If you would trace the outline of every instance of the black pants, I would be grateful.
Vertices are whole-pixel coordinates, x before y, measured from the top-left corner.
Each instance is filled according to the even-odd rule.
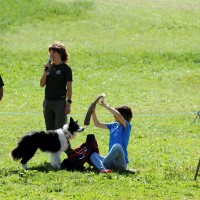
[[[67,115],[65,113],[66,101],[64,98],[63,100],[53,101],[48,100],[44,100],[43,105],[43,110],[46,127],[46,130],[53,130],[57,129],[62,128],[65,123],[66,123],[67,119]]]

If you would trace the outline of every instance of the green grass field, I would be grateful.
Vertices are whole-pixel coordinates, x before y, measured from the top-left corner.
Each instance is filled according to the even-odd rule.
[[[200,154],[199,145],[200,118],[194,124],[193,122],[200,108],[199,94],[200,82],[200,5],[198,0],[103,0],[0,0],[0,72],[5,83],[4,92],[4,97],[0,104],[0,199],[13,200],[23,199],[28,200],[36,199],[57,200],[64,199],[105,200],[109,199],[122,200],[132,199],[141,200],[147,199],[184,200],[200,200],[200,175],[194,182],[194,176]],[[48,45],[56,39],[65,43],[70,53],[70,59],[69,64],[73,71],[73,100],[71,116],[82,124],[88,107],[91,102],[98,94],[105,93],[107,102],[112,106],[126,104],[131,107],[134,113],[134,118],[132,122],[132,131],[128,150],[130,162],[129,167],[137,170],[136,174],[126,173],[99,174],[89,171],[55,171],[49,164],[49,160],[47,155],[39,151],[29,163],[30,170],[26,171],[22,170],[20,163],[12,161],[9,154],[19,138],[29,130],[45,130],[42,108],[44,88],[40,88],[39,83],[43,70],[43,65],[48,59]],[[106,155],[108,148],[108,132],[97,128],[91,123],[84,133],[78,135],[72,142],[72,147],[76,147],[85,141],[87,134],[94,133],[98,142],[101,154]],[[101,121],[109,122],[115,119],[99,106],[96,111]]]

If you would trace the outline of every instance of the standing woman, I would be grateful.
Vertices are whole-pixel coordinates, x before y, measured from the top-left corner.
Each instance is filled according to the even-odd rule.
[[[72,102],[71,97],[72,99],[72,72],[71,68],[66,64],[69,59],[69,54],[63,44],[59,42],[55,42],[49,46],[49,50],[50,58],[48,63],[44,65],[44,72],[41,78],[40,82],[40,86],[43,87],[45,86],[45,97],[43,105],[44,109],[44,117],[46,126],[46,130],[54,130],[63,127],[67,120],[67,114],[71,112],[70,106]]]
[[[0,76],[0,102],[2,100],[3,96],[3,89],[4,83],[1,77],[1,74]]]

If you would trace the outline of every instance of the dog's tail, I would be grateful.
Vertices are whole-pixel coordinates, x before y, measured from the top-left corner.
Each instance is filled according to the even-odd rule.
[[[29,150],[32,146],[32,135],[36,132],[30,132],[28,133],[19,139],[17,146],[11,151],[10,156],[11,156],[13,160],[21,160],[19,159],[23,158],[27,151],[28,148]]]
[[[23,156],[23,151],[24,151],[22,147],[19,145],[11,151],[11,154],[10,154],[13,160],[20,160]]]

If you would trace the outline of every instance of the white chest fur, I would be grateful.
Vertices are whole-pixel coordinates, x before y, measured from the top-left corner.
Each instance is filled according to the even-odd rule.
[[[61,151],[66,151],[68,147],[68,140],[67,140],[63,130],[62,129],[58,129],[57,131],[59,138],[61,146],[60,151],[63,152]]]

